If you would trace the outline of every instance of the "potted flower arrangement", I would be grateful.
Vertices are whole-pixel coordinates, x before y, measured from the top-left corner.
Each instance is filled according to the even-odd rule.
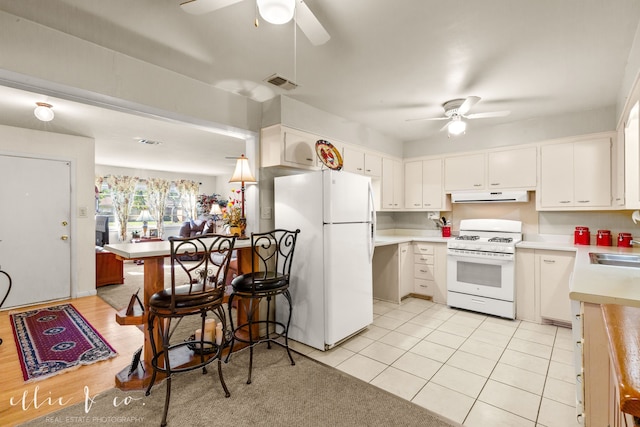
[[[241,201],[239,197],[240,190],[232,191],[226,206],[223,210],[223,222],[229,226],[229,233],[241,236],[243,229],[246,225],[245,220],[241,214]]]

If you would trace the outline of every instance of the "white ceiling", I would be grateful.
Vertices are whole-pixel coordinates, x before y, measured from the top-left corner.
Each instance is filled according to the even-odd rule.
[[[227,90],[262,101],[281,94],[367,126],[400,141],[426,140],[440,131],[442,121],[410,121],[406,119],[441,116],[443,101],[473,95],[482,97],[471,113],[510,109],[509,117],[473,120],[467,130],[538,117],[610,107],[616,103],[631,46],[640,18],[639,0],[305,0],[332,37],[323,46],[312,46],[299,31],[294,67],[294,24],[276,26],[264,22],[254,28],[255,0],[245,0],[212,13],[194,16],[179,9],[180,0],[0,0],[0,9]],[[169,152],[184,155],[176,161],[196,158],[188,144],[198,140],[210,149],[213,138],[211,133],[134,116],[123,118],[122,113],[100,111],[95,120],[64,120],[61,106],[57,118],[47,126],[96,138],[96,159],[98,163],[171,170],[172,165],[160,162]],[[283,91],[262,81],[275,72],[300,84],[294,91]],[[136,136],[168,142],[159,147],[147,147],[130,143]],[[236,141],[225,136],[222,143],[233,147],[227,155],[238,155]],[[0,91],[1,115],[10,107]],[[159,158],[151,156],[149,148],[167,151]],[[139,160],[151,158],[155,166],[140,166]]]

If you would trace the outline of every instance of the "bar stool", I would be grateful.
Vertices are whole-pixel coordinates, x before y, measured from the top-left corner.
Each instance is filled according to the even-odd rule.
[[[231,356],[236,341],[248,344],[250,353],[249,371],[247,384],[251,384],[251,378],[253,362],[253,346],[266,341],[269,349],[272,342],[282,346],[281,342],[276,341],[279,337],[284,336],[284,345],[292,365],[295,365],[288,343],[288,331],[291,319],[292,307],[291,296],[289,292],[290,280],[290,274],[297,236],[300,230],[291,231],[283,229],[276,229],[268,232],[251,234],[251,251],[252,271],[237,277],[231,281],[232,291],[228,300],[228,308],[232,331],[230,349],[227,359]],[[270,318],[271,306],[271,299],[281,294],[288,302],[289,308],[288,319],[286,324]],[[233,318],[231,313],[233,301],[236,296],[248,301],[247,321],[234,327]],[[265,319],[254,319],[261,298],[267,298],[267,313]],[[265,324],[267,334],[263,337],[254,335],[254,328]],[[275,335],[270,335],[270,327],[274,328]],[[277,333],[278,328],[283,330]],[[243,304],[244,300],[238,303]]]
[[[151,364],[153,371],[152,377],[146,392],[148,397],[158,372],[166,374],[167,389],[161,426],[166,426],[166,422],[171,393],[171,381],[173,374],[189,371],[200,368],[206,373],[206,365],[216,360],[218,361],[218,375],[226,397],[230,396],[222,374],[221,361],[221,352],[225,342],[217,346],[214,339],[205,339],[205,320],[209,311],[222,323],[222,330],[226,331],[226,317],[223,305],[225,286],[229,265],[235,242],[235,236],[209,234],[186,238],[170,237],[171,273],[171,287],[156,293],[149,299],[149,312],[148,325],[153,357]],[[171,324],[173,319],[180,319],[194,315],[201,315],[201,334],[199,338],[192,336],[185,340],[171,342],[172,331]],[[194,351],[194,360],[189,364],[179,367],[172,367],[170,353],[174,349],[185,346]],[[157,323],[161,340],[161,349],[157,348],[154,331]],[[223,257],[219,266],[213,264],[214,254],[218,259],[220,253]],[[183,255],[187,255],[187,259],[201,258],[197,261],[182,261]],[[187,279],[184,284],[178,277],[186,274]]]

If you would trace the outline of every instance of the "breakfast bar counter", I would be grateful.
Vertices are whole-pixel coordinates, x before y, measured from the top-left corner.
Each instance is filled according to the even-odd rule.
[[[122,390],[140,389],[145,388],[150,381],[152,369],[149,363],[153,357],[153,351],[148,330],[146,326],[147,322],[148,302],[152,295],[164,289],[164,258],[170,256],[170,241],[152,241],[154,242],[130,243],[125,243],[105,245],[105,249],[115,254],[123,260],[144,260],[144,290],[143,303],[145,307],[145,315],[126,315],[123,310],[115,316],[120,325],[143,325],[144,339],[142,358],[143,369],[129,373],[129,366],[124,369],[116,375],[116,386]],[[237,252],[238,275],[252,270],[251,259],[251,239],[243,240],[236,240],[234,248]],[[238,317],[247,316],[243,309],[243,304],[238,304]],[[155,342],[161,342],[157,336]]]

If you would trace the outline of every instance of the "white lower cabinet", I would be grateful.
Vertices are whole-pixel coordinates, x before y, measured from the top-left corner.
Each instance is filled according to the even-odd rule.
[[[421,242],[413,244],[414,261],[413,271],[414,285],[414,294],[432,297],[433,301],[439,303],[446,304],[446,244],[442,243],[424,243]]]
[[[409,243],[401,243],[392,245],[378,246],[375,248],[372,266],[373,280],[373,297],[376,299],[387,301],[399,304],[402,298],[407,296],[413,292],[413,265],[412,248]]]
[[[540,316],[545,319],[570,323],[572,319],[571,310],[571,305],[569,297],[569,285],[574,264],[575,257],[575,253],[568,252],[536,250],[536,279],[540,292]]]

